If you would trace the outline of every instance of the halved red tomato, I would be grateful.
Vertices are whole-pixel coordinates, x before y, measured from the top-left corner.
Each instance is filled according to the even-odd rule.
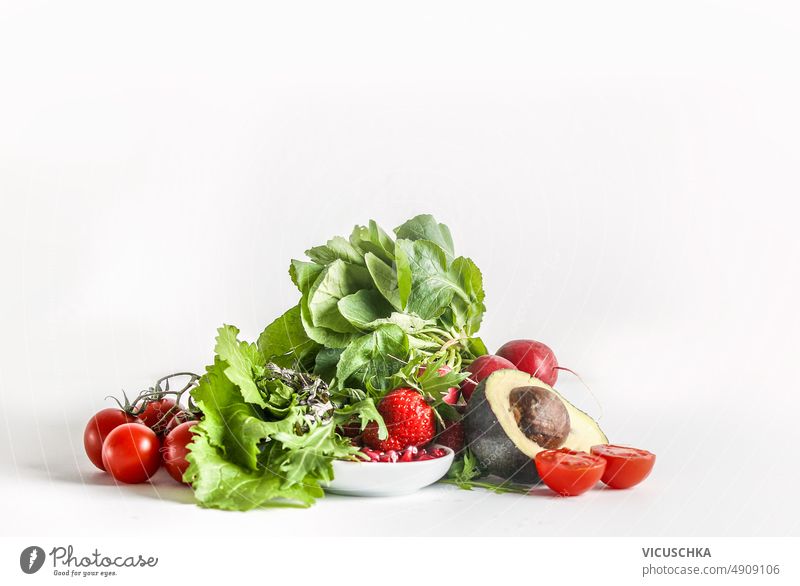
[[[648,477],[655,463],[655,455],[648,451],[630,447],[605,444],[591,447],[591,453],[603,458],[606,462],[606,468],[601,480],[611,488],[620,489],[629,488],[638,484]]]
[[[534,459],[537,470],[543,482],[554,491],[563,496],[576,496],[585,492],[597,484],[601,478],[605,469],[606,463],[601,457],[585,452],[579,452],[562,448],[539,452]]]

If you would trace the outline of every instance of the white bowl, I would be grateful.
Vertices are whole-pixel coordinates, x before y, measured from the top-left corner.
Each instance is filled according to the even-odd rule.
[[[453,450],[445,446],[435,445],[447,452],[445,456],[428,460],[421,461],[386,463],[378,462],[361,462],[334,460],[333,464],[334,480],[324,487],[327,492],[351,496],[368,496],[373,497],[407,495],[436,482],[446,474],[455,458]]]

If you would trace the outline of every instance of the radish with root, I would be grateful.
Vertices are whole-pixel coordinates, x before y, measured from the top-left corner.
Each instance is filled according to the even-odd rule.
[[[526,339],[520,339],[507,342],[497,351],[497,355],[513,363],[517,369],[528,373],[550,386],[554,386],[558,376],[558,370],[567,370],[559,367],[554,353],[548,346],[538,341]]]

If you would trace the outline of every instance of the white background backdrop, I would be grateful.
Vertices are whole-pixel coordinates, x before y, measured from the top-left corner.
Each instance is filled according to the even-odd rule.
[[[4,4],[0,19],[0,389],[0,495],[4,535],[81,535],[153,532],[153,523],[221,534],[626,535],[799,535],[797,450],[800,242],[797,231],[800,157],[800,20],[791,2],[549,3],[291,3],[291,7],[189,3],[23,2]],[[649,448],[660,458],[651,480],[631,492],[594,491],[578,499],[469,493],[442,485],[399,499],[326,499],[310,510],[263,510],[241,515],[196,509],[189,493],[161,472],[154,485],[116,487],[84,458],[81,438],[86,419],[122,388],[134,392],[168,371],[203,368],[212,358],[214,331],[221,323],[236,323],[250,339],[298,298],[286,272],[290,258],[373,217],[388,229],[423,211],[450,225],[459,253],[472,257],[483,271],[489,309],[481,332],[492,350],[508,339],[530,336],[552,345],[562,363],[583,373],[603,407],[602,425],[612,441]],[[562,391],[596,416],[600,410],[580,386],[563,375]]]

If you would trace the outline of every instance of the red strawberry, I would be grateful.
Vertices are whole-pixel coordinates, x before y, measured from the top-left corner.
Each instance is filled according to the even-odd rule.
[[[446,427],[435,439],[435,443],[449,447],[457,453],[464,449],[465,435],[463,424],[460,420],[453,422],[448,422]]]
[[[390,392],[382,399],[377,408],[384,420],[389,434],[387,438],[383,440],[378,439],[378,425],[374,422],[370,422],[365,429],[362,437],[364,444],[374,449],[383,451],[394,450],[400,451],[409,446],[421,446],[430,442],[435,433],[434,415],[432,409],[417,390],[406,388],[399,388]]]

